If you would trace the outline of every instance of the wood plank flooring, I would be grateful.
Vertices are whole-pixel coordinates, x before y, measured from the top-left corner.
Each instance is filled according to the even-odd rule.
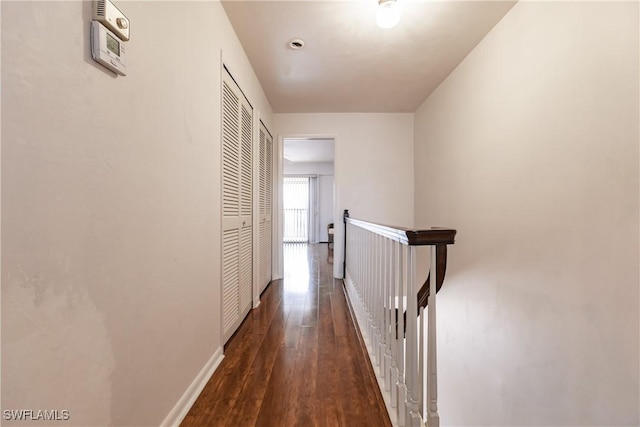
[[[182,427],[203,426],[328,426],[363,426],[374,427],[391,425],[371,367],[362,347],[351,318],[341,282],[332,278],[331,252],[325,244],[285,244],[285,279],[273,282],[262,295],[260,306],[251,312],[225,348],[225,358],[183,421]]]

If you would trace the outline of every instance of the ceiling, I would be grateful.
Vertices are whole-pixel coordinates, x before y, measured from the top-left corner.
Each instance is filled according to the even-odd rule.
[[[310,1],[229,0],[221,2],[276,113],[343,112],[413,112],[511,8],[516,1],[399,0],[403,8],[401,22],[392,29],[380,29],[376,23],[377,0],[314,0]],[[293,50],[287,45],[292,38],[301,38],[306,43],[302,50]]]
[[[295,139],[285,138],[283,142],[283,156],[286,163],[298,163],[321,162],[334,162],[334,139],[316,139],[312,138],[306,139]]]

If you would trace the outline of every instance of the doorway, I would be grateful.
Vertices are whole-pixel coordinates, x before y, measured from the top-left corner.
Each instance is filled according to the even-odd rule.
[[[335,135],[288,135],[279,137],[277,148],[277,182],[280,184],[275,186],[274,202],[277,206],[274,239],[274,258],[273,263],[274,277],[284,278],[284,241],[308,242],[309,245],[324,244],[328,246],[330,225],[334,223],[336,218],[337,194],[335,190],[336,184],[334,162]],[[292,216],[292,211],[285,214],[284,203],[284,183],[289,178],[303,178],[303,186],[307,186],[306,196],[300,200],[298,206],[307,207],[306,224],[306,238],[299,233],[295,233],[290,230],[285,231],[285,221],[291,224],[292,220],[285,220],[285,215]],[[299,218],[298,223],[304,225],[305,217],[304,212],[298,212]]]
[[[284,137],[283,142],[283,241],[296,242],[325,243],[329,241],[328,231],[329,227],[334,221],[334,138],[290,138]]]

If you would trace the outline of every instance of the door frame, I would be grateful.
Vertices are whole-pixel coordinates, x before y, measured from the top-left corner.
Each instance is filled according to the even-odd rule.
[[[283,279],[284,275],[283,236],[283,199],[282,195],[284,174],[283,170],[284,158],[284,139],[332,139],[334,143],[334,177],[333,208],[333,222],[336,224],[341,221],[342,216],[339,210],[339,182],[338,168],[335,167],[338,159],[338,135],[333,133],[307,134],[294,134],[278,134],[277,140],[276,159],[276,170],[274,170],[274,177],[276,177],[276,185],[274,189],[274,203],[272,223],[274,230],[273,247],[272,272],[274,280]],[[334,277],[340,276],[340,269],[342,265],[342,258],[338,259],[337,255],[341,256],[341,251],[334,251]]]

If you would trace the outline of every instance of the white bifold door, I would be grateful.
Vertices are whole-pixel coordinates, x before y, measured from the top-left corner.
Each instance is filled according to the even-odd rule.
[[[252,306],[252,161],[253,109],[225,68],[223,74],[222,101],[222,287],[223,334],[225,342],[232,336]]]
[[[259,243],[259,258],[258,279],[261,293],[270,282],[272,278],[272,198],[273,194],[272,190],[273,186],[273,138],[261,121],[259,132]]]

